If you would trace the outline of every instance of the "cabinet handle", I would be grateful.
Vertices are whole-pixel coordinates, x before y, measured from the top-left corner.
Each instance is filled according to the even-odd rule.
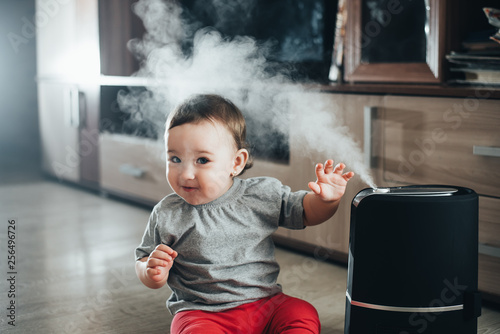
[[[479,243],[478,246],[478,253],[494,257],[500,258],[500,248],[493,246],[488,245],[483,243]]]
[[[141,178],[144,176],[145,172],[146,171],[138,167],[135,167],[129,164],[122,164],[119,168],[120,173],[132,176],[136,178]]]
[[[481,156],[496,157],[500,157],[500,147],[479,146],[478,146],[474,145],[473,148],[473,154],[476,155]]]
[[[65,121],[68,126],[75,128],[79,128],[80,124],[80,93],[77,87],[71,87],[66,90],[65,107]]]

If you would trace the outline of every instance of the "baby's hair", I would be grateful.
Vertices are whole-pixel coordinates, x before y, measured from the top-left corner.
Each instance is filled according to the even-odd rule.
[[[204,121],[218,122],[226,127],[232,135],[237,149],[246,149],[250,151],[248,143],[246,141],[246,123],[243,115],[237,106],[227,99],[219,95],[211,94],[198,94],[190,97],[175,108],[169,115],[166,122],[166,131],[178,126],[189,123],[197,123]],[[249,153],[249,157],[243,170],[240,175],[247,169],[252,168],[253,162]]]

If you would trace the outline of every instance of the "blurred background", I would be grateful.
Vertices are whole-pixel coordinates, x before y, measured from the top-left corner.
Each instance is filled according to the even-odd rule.
[[[35,0],[1,0],[0,5],[0,138],[0,183],[11,182],[40,175],[40,145],[38,121],[36,79],[36,40],[35,31],[27,31],[29,38],[18,39],[12,33],[20,36],[24,23],[21,18],[33,17],[35,13]]]

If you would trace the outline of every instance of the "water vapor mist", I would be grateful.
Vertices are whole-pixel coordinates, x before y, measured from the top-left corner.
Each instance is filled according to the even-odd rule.
[[[313,151],[324,154],[325,159],[330,158],[344,162],[369,185],[373,185],[368,168],[364,165],[361,150],[357,144],[349,135],[347,128],[342,126],[336,116],[336,112],[328,100],[304,85],[296,83],[290,78],[291,70],[267,59],[272,42],[259,42],[252,37],[240,36],[229,39],[221,35],[216,28],[204,28],[198,23],[189,19],[175,0],[139,0],[134,7],[135,13],[142,19],[147,32],[142,39],[130,41],[129,48],[141,60],[142,66],[136,75],[152,79],[159,84],[148,87],[151,92],[147,103],[158,105],[153,110],[164,110],[166,114],[176,105],[192,94],[209,93],[219,94],[232,100],[243,112],[247,119],[249,132],[255,140],[265,141],[268,146],[274,145],[276,135],[288,136],[290,124],[300,124],[298,133],[289,134],[304,145],[303,152]],[[236,16],[240,19],[253,5],[255,1],[243,0],[234,1],[220,0],[212,0],[213,9],[222,22]],[[119,102],[125,110],[128,105],[138,104],[135,95],[120,96]],[[158,116],[147,114],[146,108],[142,108],[144,117],[158,122]],[[163,130],[164,124],[157,124]]]

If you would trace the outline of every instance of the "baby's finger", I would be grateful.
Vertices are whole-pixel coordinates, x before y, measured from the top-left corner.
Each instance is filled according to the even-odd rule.
[[[159,275],[161,273],[161,269],[158,267],[148,267],[146,270],[148,275],[151,277],[152,276]]]
[[[314,193],[319,195],[321,193],[321,189],[319,185],[315,182],[309,182],[308,185],[309,187]]]
[[[333,169],[334,164],[333,160],[330,159],[325,162],[325,166],[324,170],[325,174],[332,173],[334,169],[334,167]]]
[[[174,258],[178,255],[177,252],[167,245],[163,243],[156,247],[156,249],[164,252],[168,254]]]
[[[335,166],[334,173],[336,173],[342,175],[343,171],[345,168],[346,167],[344,163],[340,163]]]
[[[157,259],[167,261],[172,261],[173,257],[167,253],[161,250],[155,249],[150,255],[150,259]]]
[[[156,268],[148,268],[147,271],[148,276],[154,281],[161,281],[162,277],[160,276],[161,274],[161,270]]]
[[[347,181],[348,181],[355,175],[354,172],[351,171],[351,172],[346,173],[342,175],[343,178]]]
[[[325,173],[323,168],[323,164],[319,163],[316,165],[315,172],[318,179],[324,176]]]
[[[172,259],[168,260],[169,259],[164,260],[156,258],[150,258],[147,262],[147,266],[151,268],[158,267],[165,267],[167,266],[169,261],[172,261]]]

